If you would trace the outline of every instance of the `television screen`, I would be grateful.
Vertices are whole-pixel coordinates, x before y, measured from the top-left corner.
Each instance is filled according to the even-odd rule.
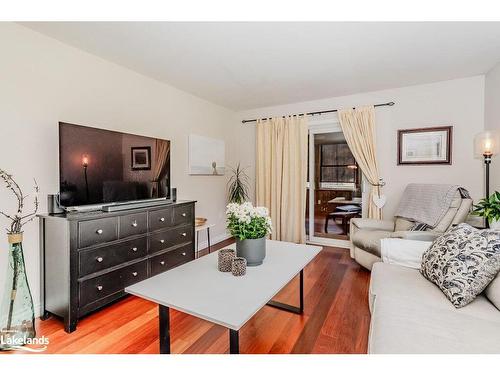
[[[60,173],[60,202],[62,206],[68,207],[84,205],[91,205],[169,197],[170,187],[170,141],[65,123],[59,123]]]

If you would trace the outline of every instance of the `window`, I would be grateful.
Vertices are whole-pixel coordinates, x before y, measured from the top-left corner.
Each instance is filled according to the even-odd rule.
[[[355,189],[357,181],[358,175],[357,171],[358,167],[347,143],[336,143],[334,144],[324,144],[320,146],[320,183],[322,186],[335,187],[340,186]]]

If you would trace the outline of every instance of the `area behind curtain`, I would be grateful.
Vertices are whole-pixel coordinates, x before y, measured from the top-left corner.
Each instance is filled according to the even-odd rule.
[[[154,198],[159,196],[160,183],[166,172],[166,168],[168,164],[169,154],[170,142],[166,140],[157,139],[156,143],[154,159],[154,165],[152,185],[152,192],[151,196]]]
[[[257,120],[256,141],[257,145],[256,154],[256,205],[268,207],[273,224],[273,232],[270,239],[300,243],[305,243],[306,236],[305,231],[306,190],[307,168],[307,141],[308,129],[305,117],[294,116],[283,118],[276,118],[268,120]]]
[[[382,219],[382,209],[377,207],[373,200],[373,196],[380,197],[379,175],[376,155],[375,136],[375,113],[373,105],[354,109],[338,110],[341,127],[349,147],[367,180],[371,184],[371,188],[368,199],[368,218],[377,219]]]

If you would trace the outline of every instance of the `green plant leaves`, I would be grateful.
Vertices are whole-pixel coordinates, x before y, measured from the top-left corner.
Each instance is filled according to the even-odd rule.
[[[249,200],[249,179],[243,168],[242,169],[239,162],[236,168],[231,168],[232,174],[228,182],[228,203],[236,203],[240,204],[244,202]]]
[[[496,220],[500,220],[500,192],[496,191],[489,197],[484,198],[479,201],[477,205],[474,205],[472,213],[474,215],[486,218],[490,222]]]

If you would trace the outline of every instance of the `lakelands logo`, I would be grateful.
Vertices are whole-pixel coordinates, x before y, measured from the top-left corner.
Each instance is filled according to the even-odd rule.
[[[26,337],[21,335],[9,334],[4,331],[0,337],[0,350],[11,350],[33,352],[42,352],[46,350],[49,343],[48,337],[43,336],[34,338]],[[34,346],[36,347],[28,347],[24,345]]]

